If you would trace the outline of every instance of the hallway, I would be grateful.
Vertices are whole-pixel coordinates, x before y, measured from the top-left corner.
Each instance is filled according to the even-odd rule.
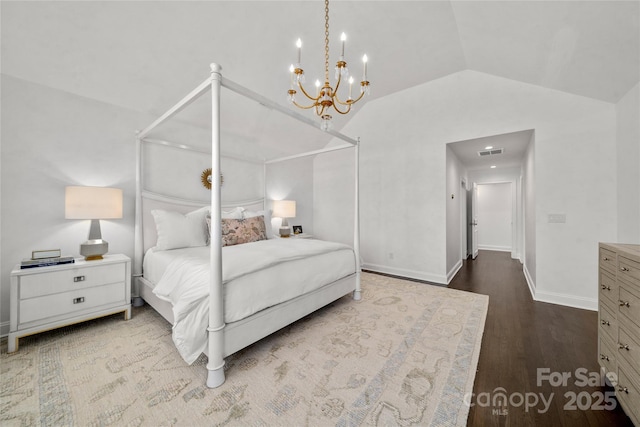
[[[599,386],[599,367],[597,363],[597,312],[533,301],[519,261],[511,259],[509,252],[481,251],[476,260],[468,259],[448,287],[488,295],[490,300],[474,388],[474,394],[467,424],[473,426],[632,426],[631,422],[616,402],[606,397],[614,389]]]

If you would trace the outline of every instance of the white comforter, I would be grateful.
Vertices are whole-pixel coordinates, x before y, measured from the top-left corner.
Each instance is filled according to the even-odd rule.
[[[224,247],[222,261],[225,322],[229,323],[240,320],[261,310],[304,294],[355,272],[355,258],[351,248],[342,244],[311,239],[271,239],[248,244]],[[209,304],[209,292],[210,280],[208,251],[202,251],[203,256],[181,256],[172,261],[153,291],[158,297],[172,303],[174,317],[173,340],[181,355],[187,363],[192,364],[206,348]]]

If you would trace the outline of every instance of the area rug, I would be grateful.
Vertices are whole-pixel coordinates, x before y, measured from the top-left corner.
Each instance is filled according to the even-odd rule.
[[[489,297],[363,272],[363,299],[357,302],[347,296],[226,359],[226,382],[218,389],[206,388],[206,356],[201,356],[191,367],[185,364],[173,346],[170,325],[148,306],[135,309],[131,320],[125,321],[120,314],[20,339],[19,351],[8,355],[5,340],[1,353],[0,423],[4,426],[215,426],[341,426],[376,425],[465,426],[468,413],[464,395],[472,391]]]

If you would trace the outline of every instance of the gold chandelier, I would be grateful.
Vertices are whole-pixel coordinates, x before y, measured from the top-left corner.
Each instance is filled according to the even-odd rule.
[[[301,39],[297,39],[297,63],[290,66],[291,84],[288,94],[289,102],[302,109],[314,109],[316,114],[322,118],[321,129],[327,131],[330,127],[332,117],[330,113],[332,107],[338,113],[343,115],[349,113],[352,105],[359,101],[365,94],[369,93],[370,84],[367,80],[367,55],[363,55],[363,77],[360,83],[360,94],[356,99],[352,98],[353,77],[349,77],[347,64],[344,58],[344,53],[346,37],[345,33],[341,33],[341,54],[335,68],[335,89],[330,85],[329,78],[329,0],[325,0],[325,81],[323,87],[318,79],[315,83],[317,96],[313,96],[302,86],[305,81],[304,71],[301,67],[301,51],[302,43]],[[348,96],[344,102],[338,98],[338,90],[343,79],[348,80],[349,86]],[[297,87],[312,104],[304,106],[298,103],[295,98]]]

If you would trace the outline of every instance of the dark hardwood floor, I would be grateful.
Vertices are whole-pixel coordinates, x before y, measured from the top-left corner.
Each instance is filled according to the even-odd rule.
[[[475,426],[633,426],[615,399],[606,398],[614,389],[599,385],[599,367],[597,361],[597,312],[533,301],[519,261],[511,259],[508,252],[481,251],[476,260],[467,260],[448,287],[486,295],[490,298],[474,389],[474,395],[467,425]],[[506,397],[506,405],[500,401],[501,395]],[[562,381],[559,376],[564,373],[566,380]]]

